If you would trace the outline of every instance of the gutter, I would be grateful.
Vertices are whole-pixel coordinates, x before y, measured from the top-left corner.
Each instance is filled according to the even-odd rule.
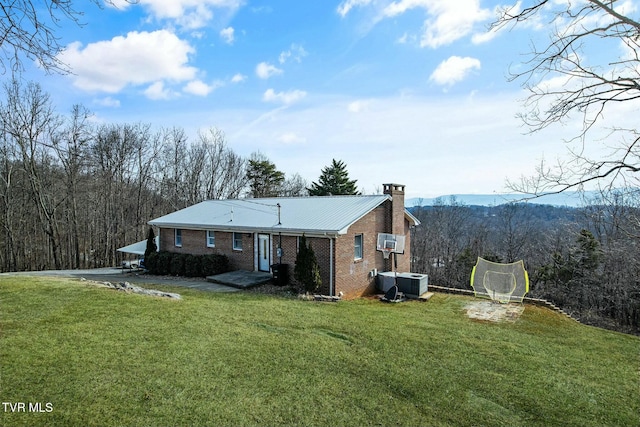
[[[283,228],[278,225],[262,227],[236,226],[225,226],[215,225],[195,224],[161,223],[151,221],[147,224],[160,228],[170,228],[175,229],[204,231],[209,230],[224,232],[259,233],[281,233],[290,236],[301,236],[303,235],[311,237],[328,237],[335,238],[344,233],[343,230],[308,230]]]

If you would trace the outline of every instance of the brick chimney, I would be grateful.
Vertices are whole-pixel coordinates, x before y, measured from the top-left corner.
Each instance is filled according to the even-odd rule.
[[[399,184],[383,184],[383,193],[392,196],[390,211],[387,216],[387,233],[404,235],[405,231],[404,226],[404,214],[405,208],[404,204],[405,192],[405,185]]]

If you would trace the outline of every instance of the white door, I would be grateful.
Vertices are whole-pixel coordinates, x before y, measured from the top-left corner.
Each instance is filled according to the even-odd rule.
[[[266,234],[258,234],[258,267],[259,271],[263,271],[267,272],[270,271],[270,236]]]

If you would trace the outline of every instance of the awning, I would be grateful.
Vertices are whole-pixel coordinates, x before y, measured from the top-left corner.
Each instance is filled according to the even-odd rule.
[[[139,242],[117,249],[117,251],[127,253],[139,255],[144,255],[146,249],[147,241],[148,240],[144,240]]]

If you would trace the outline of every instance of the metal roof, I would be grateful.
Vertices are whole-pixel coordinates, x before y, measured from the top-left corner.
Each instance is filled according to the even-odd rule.
[[[334,235],[345,234],[351,225],[387,200],[392,200],[390,195],[374,195],[372,196],[334,196],[244,199],[208,200],[150,221],[149,224],[160,227],[191,229],[213,229],[225,231],[264,231]],[[405,214],[415,225],[419,222],[405,209]]]
[[[140,255],[144,255],[144,254],[146,250],[147,240],[143,240],[133,244],[123,247],[117,249],[117,251],[127,253]]]

